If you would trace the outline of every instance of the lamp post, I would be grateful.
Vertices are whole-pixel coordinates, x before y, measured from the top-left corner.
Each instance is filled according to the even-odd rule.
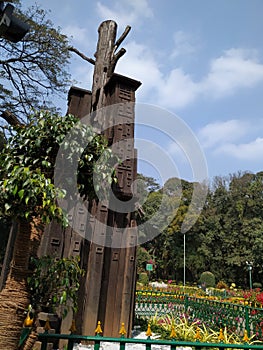
[[[247,268],[249,273],[249,279],[250,291],[252,288],[252,273],[253,263],[251,262],[246,261]]]
[[[185,284],[186,270],[186,245],[185,232],[184,234],[184,240],[183,242],[184,246],[183,251],[184,249],[184,255],[183,270],[183,284],[185,288]]]
[[[10,4],[7,4],[5,8],[2,0],[0,0],[0,37],[4,38],[12,42],[16,43],[20,41],[30,29],[30,26],[26,23],[21,20],[13,14],[14,8],[14,6]]]

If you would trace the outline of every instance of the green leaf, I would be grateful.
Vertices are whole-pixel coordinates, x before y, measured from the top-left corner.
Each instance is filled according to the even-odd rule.
[[[11,205],[7,203],[5,203],[5,210],[8,211],[11,207]]]
[[[62,295],[60,299],[60,304],[66,303],[65,302],[67,299],[67,295],[66,291],[63,291]]]
[[[24,191],[22,188],[18,193],[19,198],[22,199],[24,195]]]
[[[14,196],[15,195],[16,195],[18,188],[18,187],[16,184],[12,192]]]

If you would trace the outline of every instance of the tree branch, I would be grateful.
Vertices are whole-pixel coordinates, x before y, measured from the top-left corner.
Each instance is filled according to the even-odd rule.
[[[112,61],[116,64],[119,59],[126,53],[126,49],[122,48],[114,55],[114,56]]]
[[[14,126],[23,126],[24,124],[20,122],[16,116],[7,110],[2,112],[1,117],[6,120],[9,125]]]
[[[131,30],[131,26],[127,25],[124,31],[117,41],[115,43],[114,48],[114,52],[115,52],[126,37],[130,31]]]
[[[75,48],[71,46],[67,48],[69,49],[68,50],[75,53],[83,59],[94,65],[95,65],[95,60],[91,58],[88,57]]]
[[[113,57],[113,59],[111,61],[108,72],[108,76],[111,76],[113,73],[115,69],[116,65],[118,61],[126,52],[127,51],[123,48],[121,48]]]

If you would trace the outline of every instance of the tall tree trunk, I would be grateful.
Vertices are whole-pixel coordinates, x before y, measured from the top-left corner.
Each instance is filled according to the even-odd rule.
[[[30,223],[24,220],[19,220],[18,225],[18,229],[15,241],[13,256],[9,273],[5,286],[0,293],[0,349],[11,350],[17,350],[21,332],[21,330],[25,316],[24,312],[28,306],[29,302],[29,295],[26,282],[28,274],[28,268],[30,253],[30,244],[31,228]]]
[[[44,226],[41,221],[41,220],[38,216],[37,218],[33,218],[33,220],[31,223],[30,245],[30,256],[37,257],[39,245],[40,245],[41,238],[44,230]],[[21,350],[30,350],[34,349],[35,342],[36,342],[38,338],[37,327],[37,314],[35,314],[35,320],[31,329],[31,331],[29,335],[21,347]]]
[[[94,63],[95,64],[94,69],[92,89],[92,95],[91,112],[97,111],[96,112],[93,117],[94,119],[92,123],[93,127],[99,127],[99,131],[104,130],[103,124],[105,117],[105,112],[99,110],[106,106],[105,99],[106,98],[104,88],[114,72],[115,67],[119,59],[125,54],[126,50],[122,48],[117,52],[120,45],[128,34],[131,28],[130,26],[127,26],[125,30],[118,40],[116,40],[117,28],[117,24],[112,20],[106,20],[99,25],[98,32],[99,36],[95,56],[96,59]]]

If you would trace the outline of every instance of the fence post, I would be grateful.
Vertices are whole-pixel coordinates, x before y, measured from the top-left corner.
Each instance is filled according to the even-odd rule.
[[[247,306],[245,306],[245,328],[247,332],[249,338],[250,336],[250,322],[249,317],[250,319],[249,314],[249,307]]]
[[[171,344],[170,350],[176,350],[176,346],[177,348],[176,344]]]
[[[151,344],[150,343],[146,343],[146,347],[145,350],[151,350]]]
[[[121,350],[125,350],[125,347],[126,343],[122,342],[120,344],[120,348],[119,349]]]
[[[42,338],[41,343],[41,350],[46,350],[47,348],[48,338]]]
[[[99,350],[100,348],[100,340],[97,340],[96,338],[94,345],[94,350]]]
[[[73,350],[74,345],[75,341],[74,339],[70,338],[68,341],[68,345],[67,350]]]

